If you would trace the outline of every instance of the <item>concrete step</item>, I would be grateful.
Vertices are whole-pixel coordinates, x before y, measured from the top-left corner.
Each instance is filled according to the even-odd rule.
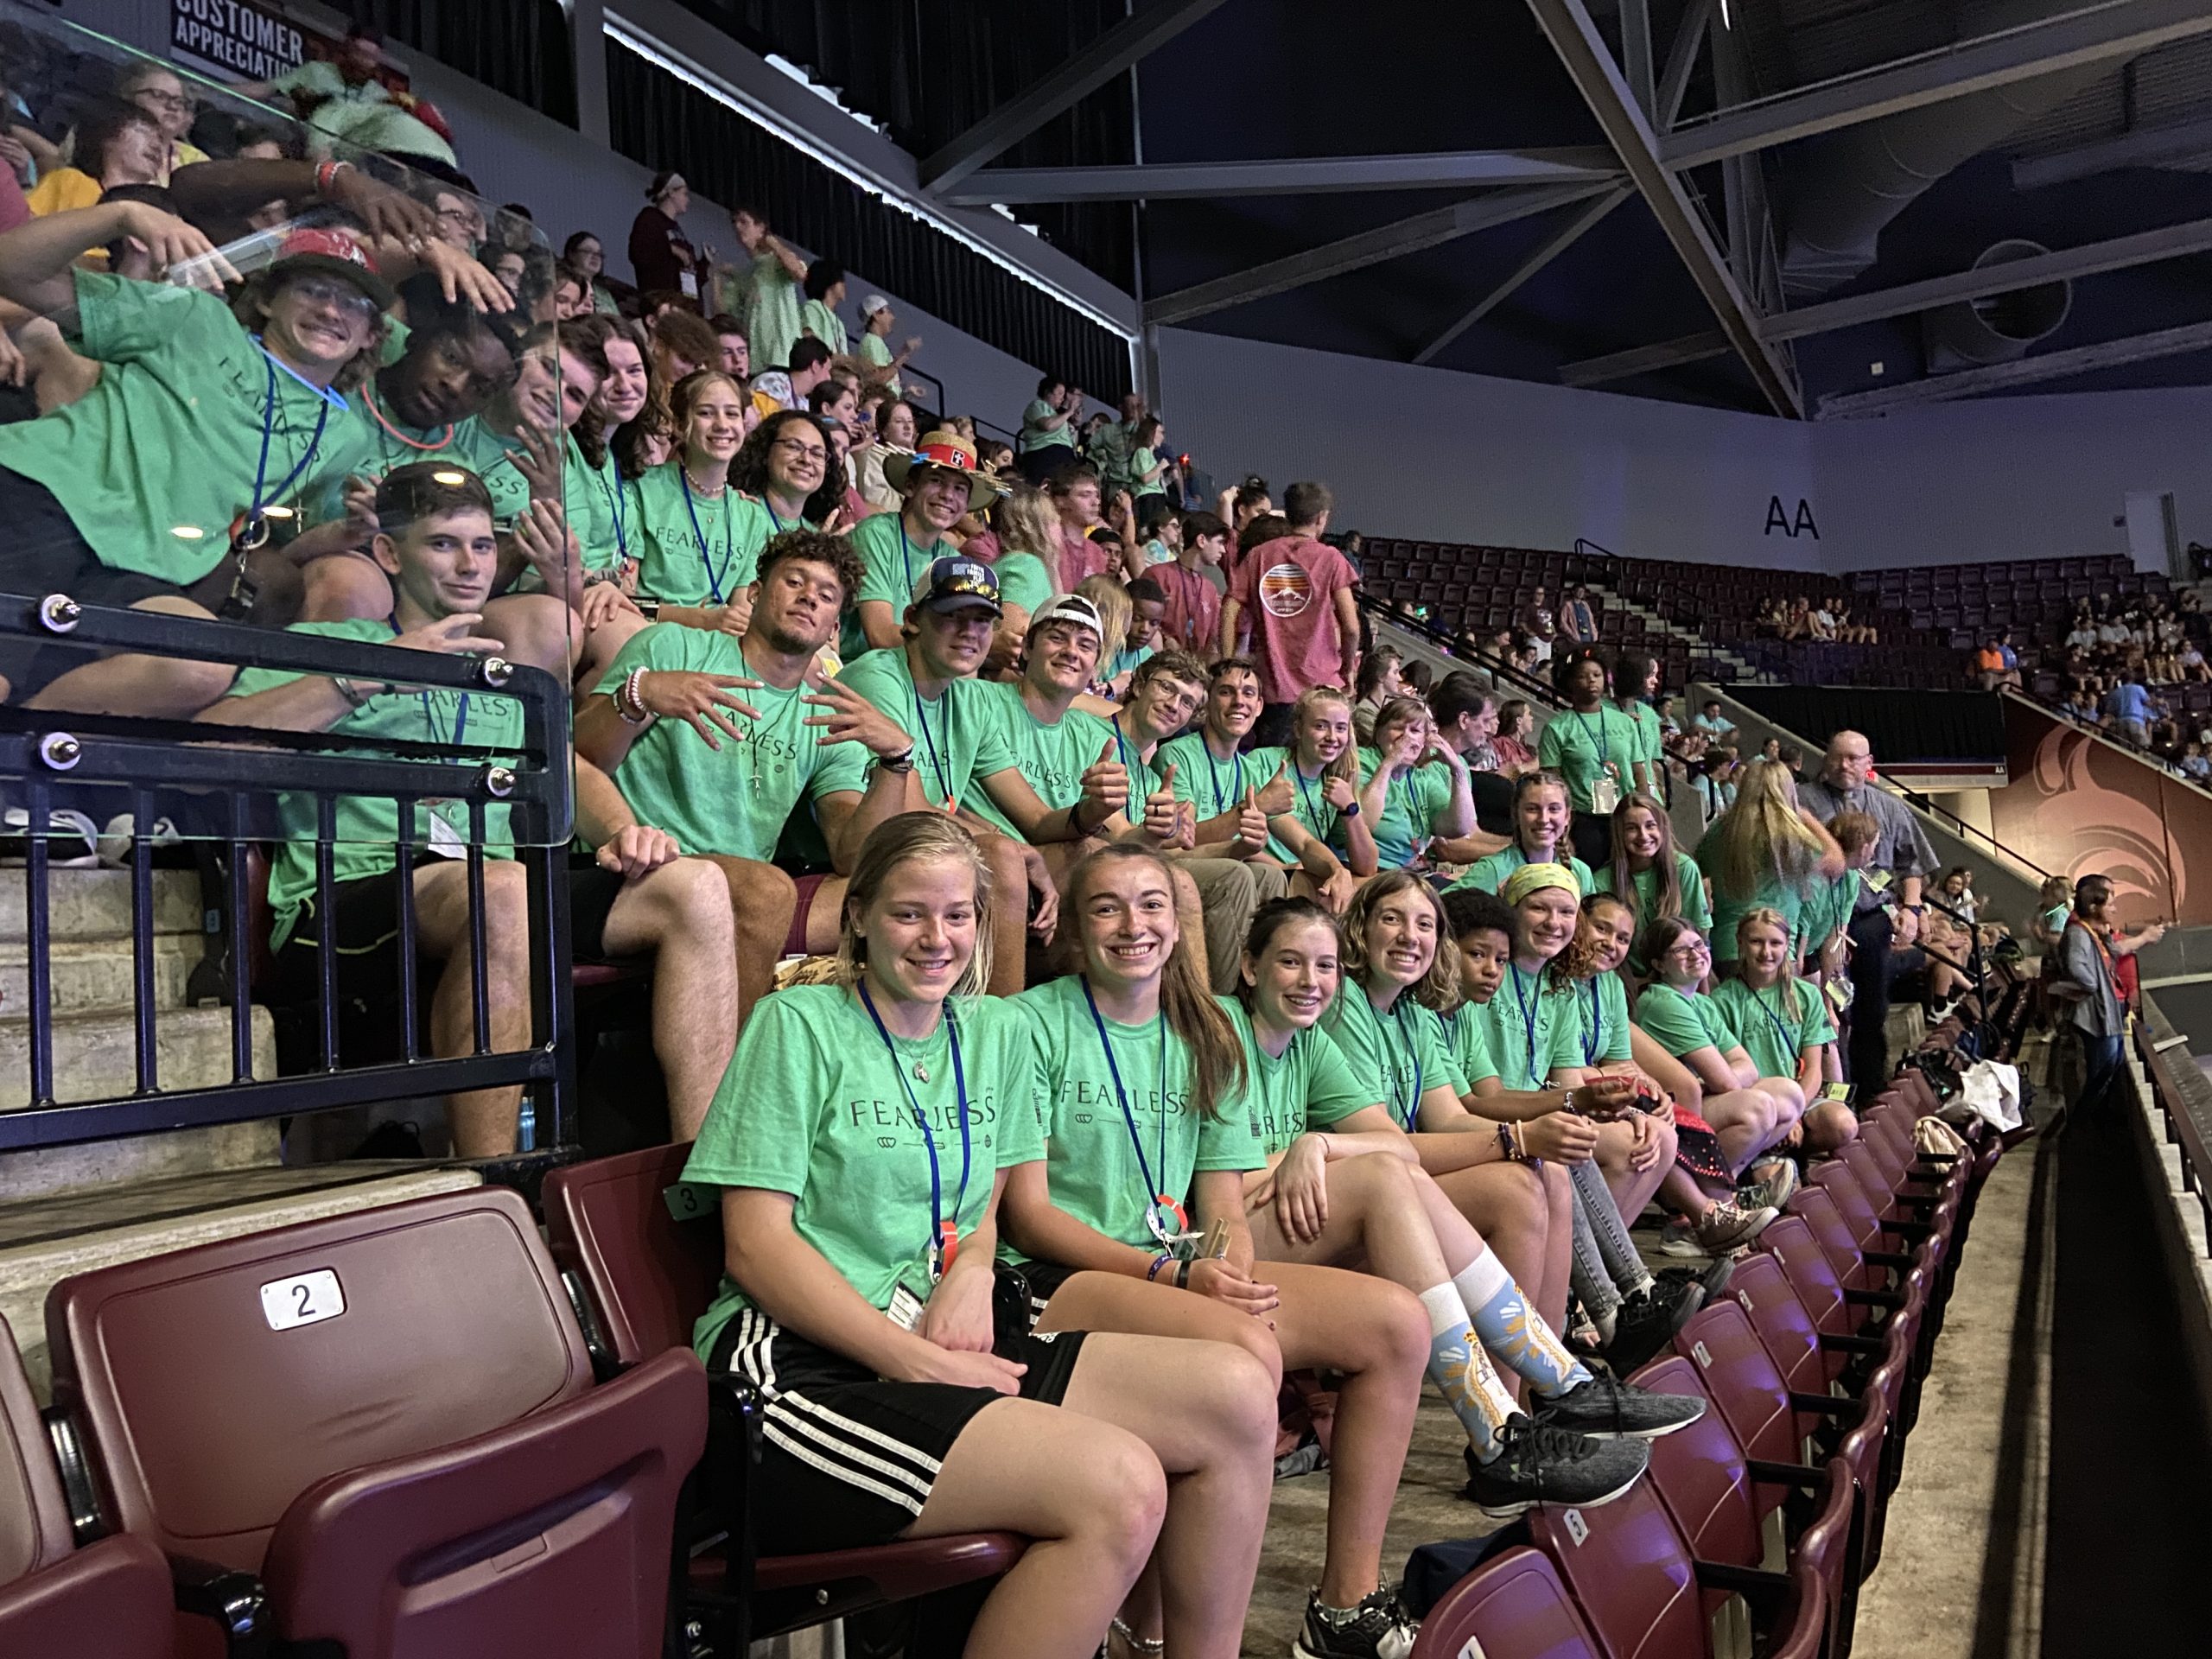
[[[274,1167],[282,1160],[283,1139],[276,1119],[168,1131],[78,1144],[0,1153],[0,1215],[8,1205],[78,1192],[109,1189],[168,1178]]]
[[[129,1010],[134,1004],[133,952],[128,938],[118,939],[54,939],[50,949],[51,1007],[57,1014],[67,1015],[103,1010]],[[190,974],[203,955],[203,938],[196,927],[189,932],[157,934],[152,942],[156,1010],[181,1009]],[[29,1007],[28,956],[19,944],[11,952],[0,946],[0,1017],[24,1014]]]
[[[474,1167],[443,1164],[363,1162],[186,1176],[0,1207],[0,1314],[11,1326],[41,1404],[49,1398],[50,1371],[42,1309],[50,1287],[70,1275],[222,1239],[478,1185],[481,1178]]]
[[[48,908],[50,937],[55,941],[129,940],[130,931],[130,874],[124,869],[50,869]],[[156,870],[153,873],[154,930],[156,935],[197,934],[201,927],[200,891],[197,874],[188,870]],[[21,866],[0,867],[0,957],[19,957],[28,936],[28,883]]]
[[[137,1087],[133,1020],[129,1012],[105,1011],[61,1015],[53,1021],[55,1097],[63,1103],[115,1097],[131,1094]],[[215,1086],[232,1081],[230,1010],[218,1007],[156,1013],[158,1083],[166,1090]],[[29,1104],[30,1022],[27,1016],[0,1018],[0,1111],[20,1109]],[[273,1024],[266,1008],[251,1009],[256,1077],[272,1077],[276,1074]]]

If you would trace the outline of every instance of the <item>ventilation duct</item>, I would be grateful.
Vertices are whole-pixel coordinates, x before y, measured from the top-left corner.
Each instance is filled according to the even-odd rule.
[[[1945,373],[1972,366],[2012,361],[2024,355],[2031,346],[2058,330],[2071,309],[2071,283],[2061,280],[1942,307],[1922,315],[1929,372]],[[2043,245],[2024,238],[2009,238],[1992,245],[1974,261],[1976,270],[2050,252]]]
[[[1913,200],[1962,163],[1998,144],[2116,67],[2107,62],[2077,67],[1926,105],[1817,137],[1801,146],[1783,263],[1783,289],[1792,299],[1821,294],[1856,276],[1875,262],[1882,231]],[[1964,41],[2018,28],[2079,9],[2079,0],[1964,0],[1959,8],[1959,38]]]

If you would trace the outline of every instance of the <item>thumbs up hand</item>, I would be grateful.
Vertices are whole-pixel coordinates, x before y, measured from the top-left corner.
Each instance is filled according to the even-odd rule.
[[[1178,837],[1183,820],[1182,804],[1175,797],[1173,786],[1176,766],[1172,761],[1167,766],[1156,788],[1146,798],[1143,812],[1143,828],[1146,833],[1164,843],[1171,842]]]
[[[1099,757],[1084,772],[1081,779],[1082,801],[1090,809],[1085,815],[1093,826],[1102,823],[1126,809],[1130,796],[1127,770],[1116,759],[1116,746],[1109,738],[1103,746]]]
[[[1236,838],[1249,851],[1258,851],[1265,848],[1270,834],[1267,815],[1259,805],[1255,791],[1249,788],[1240,811]]]

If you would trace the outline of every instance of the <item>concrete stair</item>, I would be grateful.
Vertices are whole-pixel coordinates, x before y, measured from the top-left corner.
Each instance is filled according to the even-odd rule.
[[[444,1164],[343,1162],[286,1169],[276,1122],[264,1120],[0,1154],[0,1305],[42,1398],[48,1382],[42,1306],[53,1283],[72,1274],[231,1236],[480,1184],[474,1168]],[[130,874],[119,870],[52,870],[48,878],[55,1096],[64,1103],[127,1096],[137,1089]],[[156,870],[153,885],[154,1000],[158,1084],[165,1091],[220,1086],[232,1080],[230,1009],[185,1006],[188,975],[205,953],[199,881],[192,872]],[[28,995],[27,883],[21,868],[0,868],[0,1113],[29,1105],[30,1011]],[[265,1008],[251,1010],[256,1077],[276,1075],[273,1025]]]
[[[1713,643],[1698,632],[1682,627],[1643,604],[1629,600],[1599,583],[1587,583],[1595,595],[1601,596],[1605,608],[1617,609],[1641,619],[1648,627],[1684,643],[1697,652],[1729,664],[1738,683],[1774,683],[1776,676],[1758,668],[1734,652]]]

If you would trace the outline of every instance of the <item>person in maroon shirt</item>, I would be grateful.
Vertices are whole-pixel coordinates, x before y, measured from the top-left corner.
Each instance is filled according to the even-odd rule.
[[[1319,539],[1327,528],[1332,501],[1326,486],[1315,481],[1291,485],[1283,496],[1289,534],[1260,544],[1240,560],[1222,610],[1218,641],[1220,655],[1232,655],[1240,625],[1249,630],[1250,654],[1257,664],[1264,709],[1251,739],[1255,744],[1276,746],[1288,742],[1294,701],[1307,686],[1333,684],[1349,688],[1355,683],[1359,653],[1358,620],[1354,592],[1357,578],[1342,554]]]
[[[701,256],[686,238],[680,222],[690,202],[689,186],[679,173],[665,172],[655,175],[646,191],[647,205],[641,209],[630,232],[628,249],[638,289],[680,291],[696,305],[700,291],[697,270]]]
[[[1167,607],[1162,621],[1162,636],[1170,645],[1193,652],[1204,661],[1212,660],[1217,642],[1222,592],[1212,577],[1226,554],[1228,530],[1219,518],[1209,512],[1192,512],[1181,516],[1181,546],[1174,561],[1149,567],[1147,573],[1166,594]]]

